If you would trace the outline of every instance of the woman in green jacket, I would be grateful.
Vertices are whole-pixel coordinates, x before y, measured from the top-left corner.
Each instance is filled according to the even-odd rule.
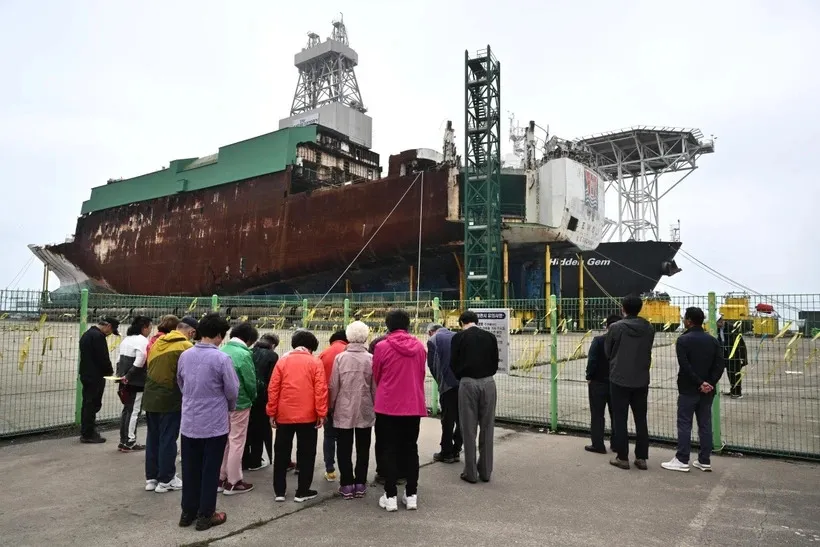
[[[255,368],[250,347],[258,340],[258,331],[248,322],[236,326],[230,331],[231,339],[220,348],[230,356],[239,380],[239,392],[235,410],[229,412],[229,432],[221,469],[218,490],[226,495],[245,493],[253,489],[253,484],[243,482],[242,459],[244,452],[251,407],[257,395]]]

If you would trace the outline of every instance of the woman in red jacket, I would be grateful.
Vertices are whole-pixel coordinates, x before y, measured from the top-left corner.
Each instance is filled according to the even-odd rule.
[[[267,413],[270,418],[271,427],[277,430],[274,445],[274,462],[273,477],[275,501],[280,502],[285,501],[287,471],[293,446],[293,436],[297,439],[296,459],[299,476],[294,502],[302,502],[315,498],[318,493],[310,488],[312,484],[319,428],[321,428],[327,415],[328,403],[328,390],[323,363],[312,354],[318,349],[318,339],[308,330],[299,330],[292,335],[291,344],[293,350],[282,356],[275,367],[268,389]]]

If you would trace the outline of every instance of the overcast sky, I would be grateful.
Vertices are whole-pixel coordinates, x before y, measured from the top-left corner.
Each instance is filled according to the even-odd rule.
[[[820,140],[820,62],[820,3],[813,1],[563,1],[417,0],[409,4],[371,0],[284,2],[269,0],[204,1],[0,0],[0,171],[5,213],[0,221],[4,258],[0,265],[0,287],[6,287],[26,265],[11,287],[40,288],[42,265],[32,258],[25,244],[60,242],[73,233],[82,202],[109,178],[136,176],[168,165],[170,159],[208,155],[223,145],[275,130],[279,119],[288,115],[297,78],[292,56],[305,45],[307,30],[328,37],[333,17],[342,10],[352,46],[360,53],[357,75],[365,104],[373,118],[373,147],[386,167],[388,155],[414,147],[440,148],[445,121],[455,121],[459,153],[463,152],[463,52],[491,45],[502,64],[502,108],[567,138],[634,125],[694,126],[717,136],[715,154],[701,158],[699,169],[660,202],[661,234],[668,237],[670,223],[680,218],[683,249],[704,263],[755,290],[766,293],[820,292],[820,194],[813,146]],[[676,288],[698,294],[733,289],[678,254],[678,264],[685,270],[668,281]]]

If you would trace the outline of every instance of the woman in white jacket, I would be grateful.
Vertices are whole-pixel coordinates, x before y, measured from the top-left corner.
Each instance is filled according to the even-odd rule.
[[[123,405],[121,417],[119,451],[126,452],[144,450],[145,446],[136,442],[136,428],[141,406],[142,394],[145,384],[148,337],[152,329],[152,322],[150,318],[145,316],[135,316],[126,333],[126,337],[120,345],[117,369],[117,376],[121,377],[118,395]]]

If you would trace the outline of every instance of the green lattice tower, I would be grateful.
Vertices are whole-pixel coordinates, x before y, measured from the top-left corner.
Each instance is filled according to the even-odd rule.
[[[500,299],[502,295],[501,262],[502,245],[501,234],[500,197],[499,191],[501,158],[500,150],[500,64],[492,54],[489,44],[485,50],[481,50],[473,57],[465,50],[465,150],[464,203],[463,207],[465,231],[464,259],[466,282],[466,297],[470,300],[480,299],[489,300]]]

